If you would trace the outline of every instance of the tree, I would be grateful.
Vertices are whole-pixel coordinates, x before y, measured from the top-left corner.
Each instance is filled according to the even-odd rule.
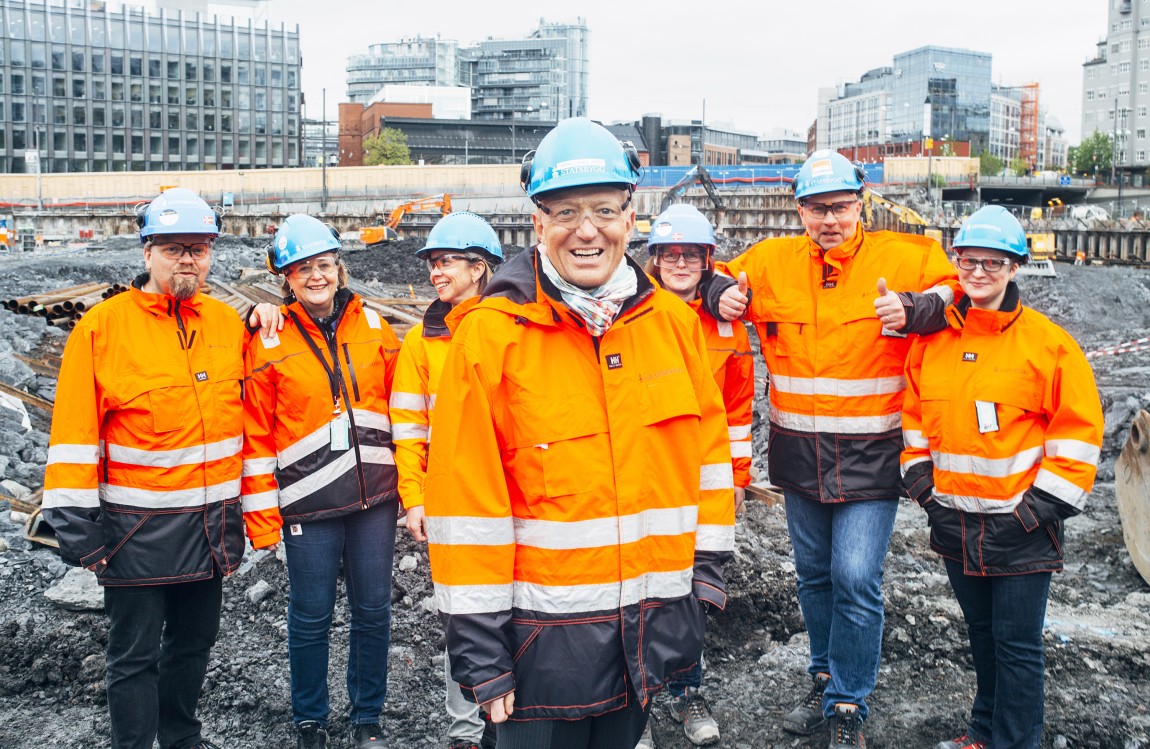
[[[1016,157],[1010,161],[1009,168],[1011,172],[1014,176],[1026,176],[1031,171],[1029,162],[1021,158]]]
[[[1069,164],[1074,172],[1097,177],[1101,173],[1110,172],[1112,156],[1112,142],[1109,136],[1097,130],[1092,135],[1085,138],[1075,150]]]
[[[383,128],[377,135],[364,139],[363,143],[364,153],[364,164],[369,166],[380,165],[406,165],[411,164],[411,158],[405,135],[401,130],[394,128]]]
[[[979,171],[980,175],[985,176],[998,176],[1003,172],[1004,165],[1001,159],[995,156],[988,151],[984,150],[978,156],[980,164]]]

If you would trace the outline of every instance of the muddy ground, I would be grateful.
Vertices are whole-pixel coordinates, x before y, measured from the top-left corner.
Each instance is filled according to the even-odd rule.
[[[1150,403],[1150,352],[1136,352],[1093,360],[1108,421],[1103,468],[1087,511],[1067,524],[1067,570],[1053,581],[1047,625],[1047,725],[1042,747],[1150,748],[1150,587],[1136,574],[1124,545],[1114,496],[1113,465],[1135,410]],[[108,744],[108,725],[103,687],[104,620],[99,613],[78,613],[56,607],[43,594],[68,571],[52,550],[28,544],[0,501],[0,746],[4,749],[85,749]],[[781,717],[807,689],[806,647],[783,511],[754,501],[737,523],[737,557],[727,570],[731,604],[710,622],[704,690],[722,729],[724,747],[826,747],[826,734],[803,740],[782,732]],[[909,502],[900,511],[887,564],[884,660],[866,729],[871,749],[925,747],[962,732],[974,685],[961,617],[937,558],[928,549],[924,514]],[[286,644],[286,573],[276,557],[257,552],[225,585],[224,631],[214,653],[201,705],[206,736],[226,749],[253,749],[291,745]],[[445,747],[441,629],[429,605],[431,595],[426,550],[400,531],[397,540],[390,684],[384,722],[393,747]],[[1071,330],[1086,351],[1145,336],[1150,329],[1150,271],[1060,265],[1057,279],[1022,279],[1024,300]],[[50,257],[0,256],[0,299],[92,280],[125,281],[141,267],[138,244],[123,239],[100,249]],[[52,400],[55,382],[30,370],[10,354],[60,353],[66,335],[37,320],[0,311],[0,380]],[[415,292],[428,297],[425,271],[410,256],[419,243],[409,242],[378,251],[348,253],[352,276],[390,293]],[[28,435],[0,417],[0,475],[35,490],[42,479],[48,422],[44,414],[30,409],[33,429]],[[347,632],[345,607],[339,604],[333,636],[332,701],[339,746],[347,746],[340,727],[347,708],[342,673]],[[215,273],[235,281],[241,266],[260,264],[262,249],[224,238],[217,249]],[[689,746],[660,704],[652,718],[659,747]],[[755,443],[760,452],[766,436],[757,419]]]

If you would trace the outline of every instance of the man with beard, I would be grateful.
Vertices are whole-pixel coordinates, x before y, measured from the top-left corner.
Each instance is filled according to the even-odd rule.
[[[95,571],[104,592],[109,621],[106,676],[113,748],[150,749],[158,736],[160,749],[210,749],[215,746],[202,738],[196,710],[211,649],[219,629],[223,577],[237,569],[245,546],[240,502],[243,356],[246,333],[242,319],[226,304],[198,294],[210,268],[212,245],[220,230],[220,216],[191,190],[173,188],[137,210],[146,271],[133,281],[129,291],[96,305],[78,324],[67,342],[59,379],[45,479],[43,514],[57,534],[63,560]]]

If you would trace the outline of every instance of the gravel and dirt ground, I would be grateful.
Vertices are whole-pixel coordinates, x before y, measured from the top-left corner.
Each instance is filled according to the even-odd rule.
[[[1067,570],[1053,582],[1047,625],[1047,725],[1042,747],[1150,748],[1150,587],[1136,574],[1124,545],[1115,503],[1113,466],[1133,415],[1150,403],[1150,351],[1093,360],[1107,419],[1103,466],[1089,508],[1067,526]],[[103,687],[104,620],[101,614],[60,609],[43,595],[68,571],[52,550],[28,543],[0,500],[0,746],[4,749],[79,749],[107,745],[108,725]],[[783,511],[753,501],[738,522],[736,559],[728,568],[730,606],[709,624],[704,691],[723,730],[723,747],[826,747],[827,735],[798,739],[781,730],[782,715],[807,691],[806,647]],[[866,731],[871,749],[927,747],[961,732],[975,686],[961,617],[937,558],[928,549],[924,514],[909,502],[900,511],[887,565],[884,660]],[[243,570],[226,581],[223,631],[213,656],[201,705],[206,736],[226,749],[291,746],[286,645],[286,575],[281,561],[265,553],[250,554]],[[393,748],[445,746],[441,628],[429,605],[431,594],[426,550],[400,531],[397,538],[390,686],[384,720]],[[1057,279],[1022,278],[1024,300],[1067,327],[1087,351],[1146,335],[1150,327],[1150,271],[1059,265]],[[138,243],[117,239],[98,249],[46,257],[0,256],[0,300],[88,281],[128,281],[142,265]],[[0,381],[52,400],[55,381],[32,371],[14,355],[60,354],[66,334],[34,319],[0,310]],[[419,243],[407,242],[384,249],[348,253],[352,276],[387,293],[431,295],[423,268],[410,256]],[[0,407],[0,477],[35,490],[42,481],[48,423],[44,413],[29,408],[33,431],[25,433]],[[217,247],[215,273],[227,280],[238,280],[239,268],[262,263],[262,248],[225,237]],[[336,619],[331,676],[334,717],[345,713],[346,609],[340,604]],[[654,731],[660,747],[679,749],[689,746],[661,703],[654,710]],[[760,452],[766,438],[758,418],[755,441]],[[348,745],[338,716],[336,747]]]

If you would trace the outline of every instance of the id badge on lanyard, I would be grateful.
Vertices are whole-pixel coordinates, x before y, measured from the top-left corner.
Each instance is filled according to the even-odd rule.
[[[332,451],[344,451],[350,448],[350,421],[345,412],[335,418],[330,423],[330,446]]]

